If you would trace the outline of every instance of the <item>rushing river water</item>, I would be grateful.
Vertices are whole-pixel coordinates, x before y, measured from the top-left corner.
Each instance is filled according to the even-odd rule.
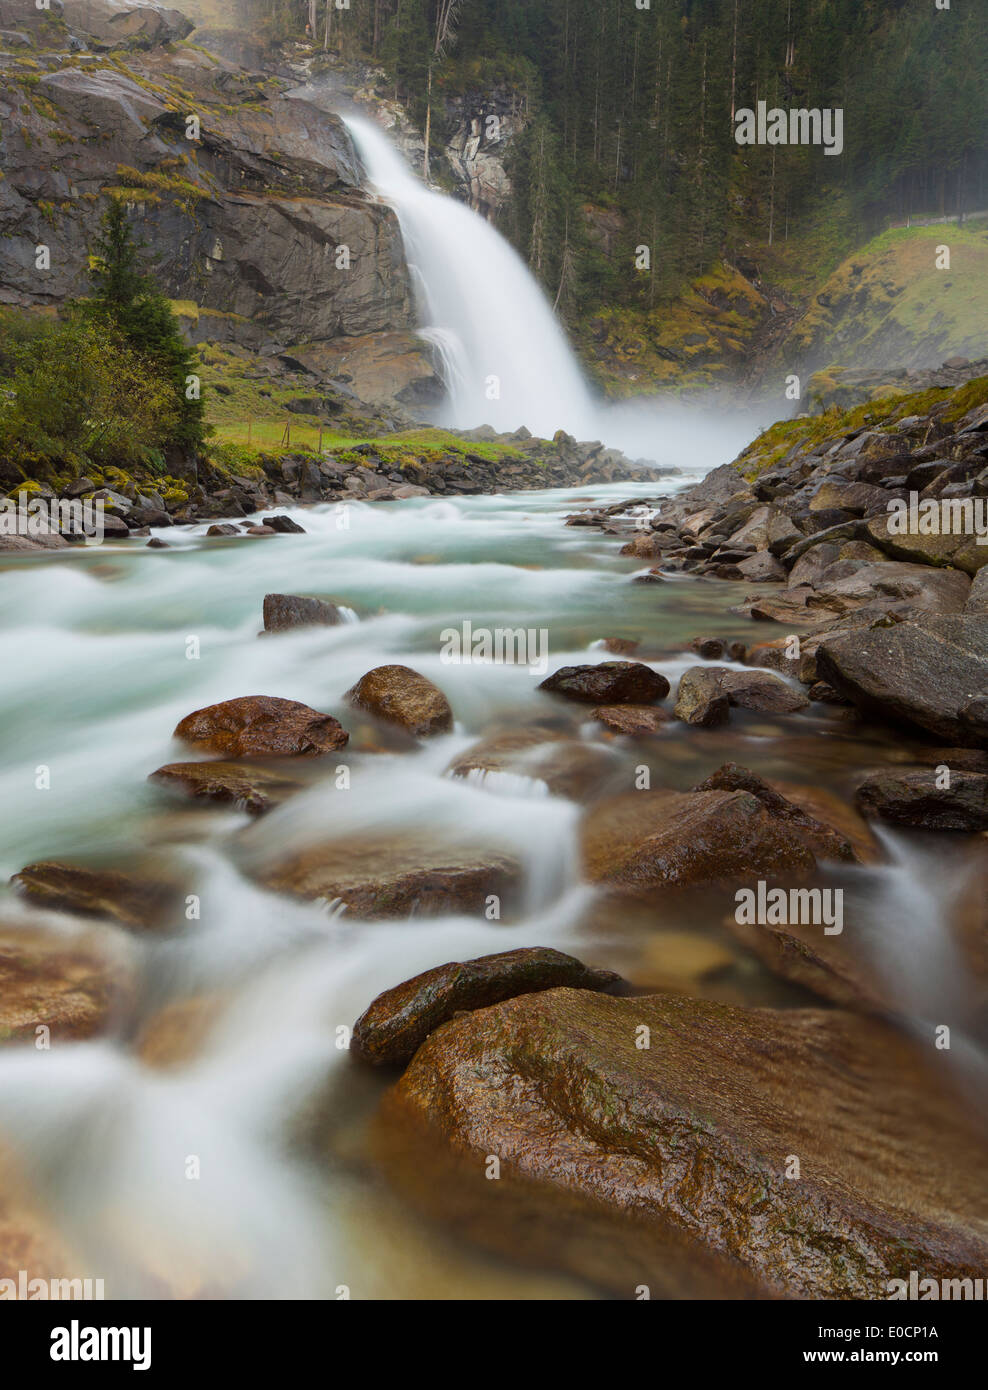
[[[4,572],[1,803],[4,877],[33,860],[62,858],[132,870],[165,863],[201,901],[201,916],[166,935],[124,939],[137,955],[144,1021],[181,1001],[199,1001],[213,1027],[189,1060],[163,1069],[139,1057],[134,1030],[106,1041],[0,1051],[0,1138],[15,1148],[86,1274],[107,1279],[107,1294],[218,1292],[273,1297],[411,1297],[584,1297],[580,1285],[511,1268],[425,1228],[378,1185],[362,1152],[362,1130],[385,1081],[354,1066],[336,1038],[381,990],[435,964],[526,944],[552,945],[622,971],[643,987],[692,988],[732,1002],[794,1004],[808,999],[771,978],[719,926],[733,899],[639,915],[613,912],[580,880],[575,846],[580,807],[523,778],[457,779],[443,775],[452,757],[492,729],[555,717],[589,739],[584,714],[542,694],[527,667],[441,661],[440,631],[463,623],[547,629],[550,667],[605,658],[601,638],[640,638],[643,656],[672,680],[698,659],[685,649],[692,635],[779,636],[779,629],[728,612],[744,588],[672,576],[662,585],[633,585],[617,539],[563,524],[569,510],[635,493],[625,485],[559,492],[295,509],[307,534],[267,539],[205,540],[205,526],[161,533],[172,547],[158,552],[130,543],[6,563]],[[289,844],[424,830],[446,843],[462,837],[513,852],[526,868],[522,911],[505,924],[458,916],[370,924],[261,889],[250,869]],[[335,714],[353,734],[347,750],[306,764],[307,790],[255,823],[236,811],[176,801],[145,780],[158,765],[190,756],[170,738],[180,717],[211,702],[256,693],[287,697]],[[647,763],[655,786],[689,787],[729,759],[790,782],[846,793],[861,768],[904,756],[894,740],[865,739],[828,706],[783,718],[739,714],[727,730],[692,730],[676,723],[646,744],[607,743],[619,780]],[[899,971],[898,994],[912,1016],[944,1018],[964,1006],[964,985],[944,929],[945,904],[964,889],[964,859],[890,837],[888,865],[842,873],[874,968]],[[413,665],[443,688],[455,709],[456,731],[417,748],[386,747],[341,698],[366,670],[388,661]],[[263,595],[269,591],[329,596],[353,610],[355,622],[258,638]],[[724,960],[708,978],[696,963],[704,951]],[[50,790],[35,789],[38,766],[50,769]],[[339,764],[350,767],[349,791],[336,786]],[[5,920],[24,910],[7,890]],[[188,1156],[198,1157],[200,1177],[185,1176]]]

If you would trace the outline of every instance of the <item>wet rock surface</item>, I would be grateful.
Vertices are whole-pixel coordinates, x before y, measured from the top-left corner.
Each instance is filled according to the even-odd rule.
[[[229,758],[248,757],[311,757],[324,755],[346,746],[349,735],[336,719],[298,702],[268,696],[253,696],[229,700],[194,712],[181,720],[174,732],[174,737],[205,750],[222,754]]]
[[[597,664],[565,667],[561,668],[541,683],[538,688],[579,702],[594,704],[650,704],[662,699],[669,693],[669,682],[664,676],[640,662],[604,662]]]
[[[861,813],[896,825],[935,830],[976,832],[988,829],[988,774],[947,768],[946,777],[935,769],[897,774],[883,771],[872,774],[856,789],[855,802]]]
[[[347,693],[346,698],[350,704],[373,715],[387,723],[396,724],[416,737],[427,737],[451,731],[453,723],[452,710],[443,692],[427,678],[411,668],[401,665],[385,665],[369,671]]]
[[[589,968],[573,957],[548,948],[522,948],[463,962],[451,962],[425,972],[378,996],[355,1024],[350,1048],[355,1056],[374,1065],[406,1063],[429,1034],[460,1012],[484,1008],[515,996],[561,987],[597,990],[611,989],[621,979],[614,972]]]
[[[748,881],[760,878],[802,878],[813,871],[815,858],[795,829],[767,810],[759,798],[747,791],[714,790],[683,793],[672,791],[637,792],[606,799],[589,810],[580,828],[585,872],[592,882],[633,892]]]
[[[643,1283],[657,1296],[784,1296],[802,1298],[886,1298],[889,1281],[919,1267],[932,1277],[978,1277],[988,1255],[988,1199],[979,1176],[984,1157],[980,1137],[951,1089],[935,1081],[936,1057],[885,1025],[837,1010],[741,1010],[670,994],[623,1000],[583,990],[562,989],[518,998],[455,1018],[427,1037],[383,1105],[376,1136],[377,1159],[400,1192],[423,1211],[494,1250],[572,1271],[626,1298]],[[490,1154],[500,1159],[500,1182],[483,1180]],[[787,1178],[795,1154],[801,1176]]]
[[[0,1044],[37,1043],[39,1029],[48,1029],[51,1043],[82,1040],[103,1034],[125,1019],[134,1002],[134,979],[125,954],[115,944],[96,935],[65,935],[34,924],[0,927]]]
[[[291,855],[260,871],[265,885],[304,898],[341,904],[353,918],[378,919],[461,911],[482,918],[492,895],[502,904],[512,905],[517,896],[521,875],[520,867],[510,856],[487,847],[444,843],[432,835],[406,835],[386,839],[371,837],[315,846]]]

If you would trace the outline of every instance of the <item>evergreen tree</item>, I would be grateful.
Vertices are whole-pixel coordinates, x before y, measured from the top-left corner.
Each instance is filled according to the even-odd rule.
[[[93,247],[90,276],[95,292],[91,302],[94,313],[104,316],[122,335],[125,342],[168,380],[176,402],[177,414],[173,443],[194,450],[203,443],[206,433],[201,392],[191,378],[198,382],[198,360],[194,351],[184,341],[169,302],[143,268],[141,256],[143,246],[135,240],[123,200],[111,198]]]

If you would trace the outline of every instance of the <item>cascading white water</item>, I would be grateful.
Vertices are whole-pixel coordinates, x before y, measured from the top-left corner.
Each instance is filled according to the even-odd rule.
[[[504,432],[523,426],[545,438],[562,428],[582,439],[594,437],[596,409],[565,336],[541,290],[509,243],[482,218],[457,200],[433,192],[413,174],[383,132],[369,119],[350,116],[344,118],[373,188],[396,209],[418,293],[424,333],[436,345],[445,365],[449,397],[449,424],[464,429],[487,423]]]

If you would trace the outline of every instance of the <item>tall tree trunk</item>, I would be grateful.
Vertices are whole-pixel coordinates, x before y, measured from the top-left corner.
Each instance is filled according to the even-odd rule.
[[[425,145],[423,170],[424,178],[428,181],[430,173],[431,112],[431,103],[433,68],[432,60],[430,59],[428,66],[427,97],[427,108],[424,137]]]

